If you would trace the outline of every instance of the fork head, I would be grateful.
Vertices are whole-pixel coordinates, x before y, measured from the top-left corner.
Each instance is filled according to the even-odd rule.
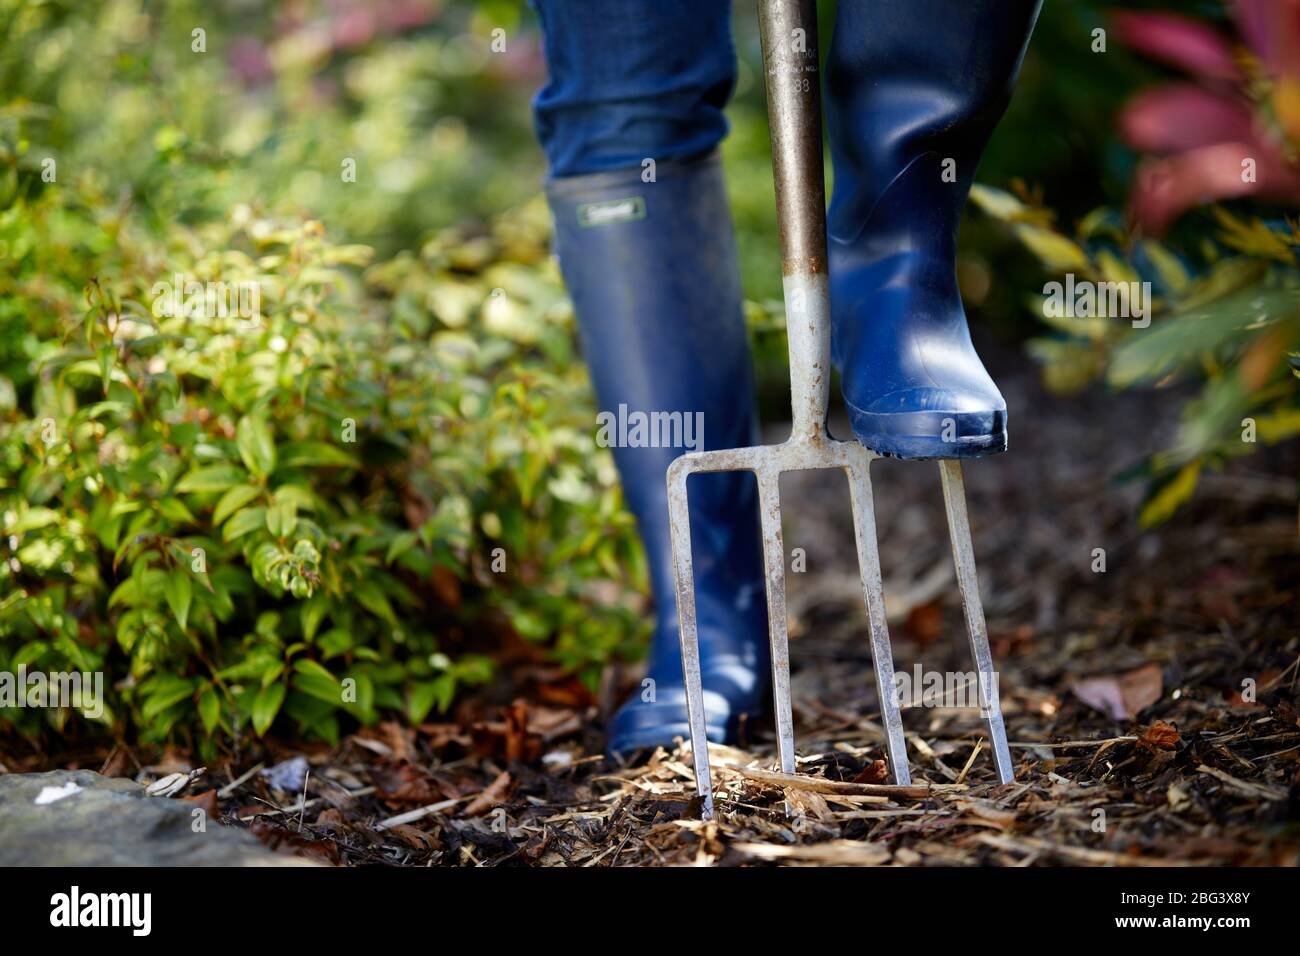
[[[911,781],[885,608],[869,468],[879,455],[855,441],[843,442],[828,438],[823,429],[809,436],[797,433],[783,444],[693,453],[677,458],[668,470],[667,483],[681,649],[697,791],[703,802],[702,815],[708,820],[714,813],[697,630],[687,484],[691,474],[724,471],[752,471],[758,483],[772,667],[772,692],[781,770],[792,774],[796,771],[789,661],[784,548],[781,521],[779,479],[783,472],[839,468],[848,477],[857,557],[869,627],[872,658],[888,762],[894,783],[907,786]],[[1009,783],[1013,775],[976,575],[960,462],[948,459],[939,462],[953,554],[972,656],[978,671],[984,716],[999,782]]]
[[[687,484],[691,474],[724,471],[752,471],[758,483],[772,667],[772,691],[781,767],[786,774],[796,772],[790,687],[785,575],[785,553],[781,524],[779,478],[783,472],[828,469],[844,470],[850,485],[856,543],[872,637],[871,644],[891,766],[895,781],[903,785],[910,781],[894,684],[892,659],[886,626],[868,466],[878,455],[856,442],[839,442],[828,437],[823,428],[810,434],[797,432],[789,441],[776,445],[693,453],[676,458],[668,473],[668,498],[683,667],[697,786],[707,818],[713,809],[697,630]]]

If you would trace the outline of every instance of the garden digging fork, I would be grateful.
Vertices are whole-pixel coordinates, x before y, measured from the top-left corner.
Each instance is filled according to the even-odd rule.
[[[870,629],[870,642],[890,768],[895,784],[911,784],[886,619],[869,466],[879,455],[858,442],[832,440],[827,430],[830,359],[828,277],[816,9],[816,0],[758,0],[783,268],[783,288],[787,319],[793,426],[790,438],[778,445],[689,453],[675,459],[666,475],[682,657],[696,782],[705,820],[713,817],[713,802],[698,642],[687,486],[689,475],[708,472],[753,471],[758,483],[773,680],[774,708],[781,770],[790,775],[796,771],[790,681],[779,479],[782,472],[841,468],[849,481],[858,562]],[[1011,782],[1013,774],[978,587],[960,461],[943,459],[939,463],[953,554],[969,640],[978,673],[981,708],[986,721],[999,782]]]

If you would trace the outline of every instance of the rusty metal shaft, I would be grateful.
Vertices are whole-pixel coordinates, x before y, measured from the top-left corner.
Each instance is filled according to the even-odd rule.
[[[829,394],[830,332],[826,226],[816,0],[759,2],[760,35],[762,41],[782,263],[783,289],[787,309],[792,405],[793,436],[824,437]]]

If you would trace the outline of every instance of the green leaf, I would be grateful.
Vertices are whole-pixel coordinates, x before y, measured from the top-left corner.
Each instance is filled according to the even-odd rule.
[[[60,522],[60,513],[53,509],[42,507],[34,507],[28,509],[21,514],[14,523],[5,527],[6,533],[15,535],[42,528]]]
[[[1270,258],[1288,266],[1294,265],[1294,254],[1284,237],[1285,233],[1275,229],[1258,219],[1253,219],[1248,223],[1239,220],[1222,207],[1218,205],[1211,207],[1211,212],[1224,228],[1221,238],[1225,244],[1254,258]]]
[[[1190,285],[1190,277],[1182,262],[1171,252],[1161,244],[1152,240],[1144,240],[1139,244],[1154,267],[1162,282],[1171,293],[1180,294]]]
[[[251,715],[254,729],[258,736],[263,736],[271,726],[283,702],[286,691],[285,685],[281,683],[276,683],[265,687],[259,692],[253,704]]]
[[[267,670],[262,673],[260,681],[262,687],[265,687],[278,680],[285,668],[284,662],[280,661],[276,661],[269,666]]]
[[[313,660],[304,658],[294,662],[294,670],[299,674],[313,677],[332,684],[338,687],[338,680],[327,668]]]
[[[1267,444],[1273,444],[1300,434],[1300,408],[1282,409],[1274,414],[1257,417],[1257,433],[1260,440]]]
[[[355,458],[333,445],[322,441],[303,441],[282,445],[279,450],[279,467],[301,467],[306,466],[327,467],[331,466],[346,467],[358,467],[359,464]]]
[[[414,546],[418,541],[418,533],[411,531],[405,531],[394,536],[388,547],[385,558],[385,563],[391,565],[394,560]]]
[[[1258,328],[1285,318],[1296,311],[1297,293],[1295,289],[1265,289],[1258,286],[1251,286],[1228,294],[1217,300],[1205,301],[1198,295],[1199,306],[1189,307],[1184,303],[1178,310],[1146,330],[1135,330],[1114,353],[1107,376],[1109,384],[1122,389],[1144,381],[1155,381],[1182,366],[1194,366],[1203,356],[1229,350],[1229,345],[1253,336]]]
[[[343,706],[343,688],[337,678],[318,662],[308,659],[302,659],[295,662],[294,668],[295,673],[292,682],[295,689],[318,700],[336,707]]]
[[[197,524],[198,520],[179,498],[164,498],[158,502],[158,509],[161,515],[176,524],[187,525]]]
[[[414,684],[407,696],[406,713],[409,721],[414,725],[422,722],[439,699],[447,696],[446,688],[450,686],[454,691],[454,680],[444,675],[436,680],[421,682]]]
[[[165,578],[163,588],[165,598],[182,631],[186,629],[189,612],[192,600],[192,581],[187,571],[180,569],[174,569]]]
[[[264,651],[256,652],[232,665],[219,671],[216,676],[222,680],[241,680],[258,678],[268,669],[283,665],[271,653]]]
[[[230,488],[218,501],[213,512],[212,521],[214,525],[219,525],[228,517],[257,497],[260,491],[256,486],[249,484],[241,484]]]
[[[1002,190],[974,183],[970,191],[970,200],[985,213],[996,219],[1007,222],[1020,221],[1031,216],[1033,210],[1014,195]]]
[[[1048,271],[1062,273],[1070,272],[1085,273],[1089,271],[1091,266],[1086,253],[1073,241],[1049,228],[1027,223],[1019,223],[1012,228],[1018,238],[1040,261]]]
[[[103,390],[107,394],[111,381],[116,347],[111,343],[98,347],[97,352],[97,357]]]
[[[223,531],[223,539],[228,542],[259,529],[265,524],[267,509],[263,506],[245,508],[237,512],[227,523]]]
[[[236,429],[236,444],[241,457],[249,471],[259,478],[268,477],[276,468],[276,451],[273,435],[270,428],[260,416],[247,415],[240,419]]]
[[[214,465],[193,470],[186,474],[176,486],[175,490],[180,493],[199,493],[223,491],[247,480],[247,472],[233,465]]]
[[[290,501],[278,500],[267,510],[266,519],[267,528],[274,537],[285,537],[292,534],[297,525],[297,507]]]
[[[302,604],[300,610],[300,620],[303,636],[309,642],[314,638],[325,615],[329,608],[327,600],[322,596],[318,595]]]
[[[353,642],[350,633],[336,626],[323,634],[317,644],[326,659],[341,655],[351,649]]]
[[[399,626],[396,616],[388,599],[373,580],[362,580],[354,586],[352,593],[357,602],[395,628]]]
[[[373,681],[367,674],[361,673],[353,677],[356,683],[356,701],[346,706],[364,718],[373,713],[375,702],[375,690]]]
[[[96,359],[87,359],[70,364],[65,370],[65,374],[69,376],[82,376],[100,378],[104,372]],[[130,380],[124,371],[113,366],[109,371],[111,381],[129,384]]]
[[[1173,477],[1162,484],[1142,507],[1139,518],[1140,527],[1150,528],[1167,520],[1177,509],[1183,503],[1190,499],[1195,490],[1202,465],[1200,459],[1183,466]]]
[[[211,734],[219,724],[221,706],[219,697],[214,685],[208,683],[200,692],[197,703],[200,719],[206,733]]]
[[[168,675],[153,686],[146,702],[141,711],[142,716],[147,719],[153,718],[175,704],[191,696],[194,690],[193,680]]]

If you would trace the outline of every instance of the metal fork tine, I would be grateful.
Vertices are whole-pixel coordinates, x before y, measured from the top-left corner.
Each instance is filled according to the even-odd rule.
[[[846,467],[850,488],[857,554],[864,597],[869,622],[871,651],[886,740],[886,748],[892,776],[896,784],[907,785],[911,783],[885,610],[881,571],[874,514],[874,506],[868,461]]]
[[[995,767],[1001,784],[1013,782],[1014,772],[1001,711],[996,674],[994,670],[978,583],[961,464],[959,460],[941,460],[939,464],[954,560],[972,655],[978,672],[980,703],[988,728]]]
[[[712,819],[714,811],[697,628],[687,482],[690,472],[678,458],[668,473],[670,534],[674,559],[675,585],[685,689],[697,792],[702,799],[701,815],[704,820]]]
[[[759,472],[759,494],[765,570],[767,581],[766,589],[773,684],[773,701],[781,768],[784,773],[795,773],[795,757],[788,642],[788,623],[784,569],[784,550],[780,511],[779,471]]]

